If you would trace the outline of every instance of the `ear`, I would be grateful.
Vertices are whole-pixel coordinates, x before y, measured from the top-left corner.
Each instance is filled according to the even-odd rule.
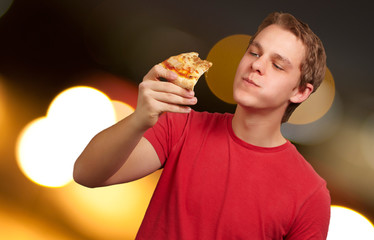
[[[294,92],[290,99],[290,102],[295,103],[301,103],[307,99],[313,91],[314,88],[312,84],[308,83],[307,83],[304,89],[300,87],[300,86],[294,89]]]

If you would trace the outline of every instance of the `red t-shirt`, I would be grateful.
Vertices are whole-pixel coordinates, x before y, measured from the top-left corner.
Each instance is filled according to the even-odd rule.
[[[163,171],[137,236],[137,240],[144,239],[162,240],[169,239],[225,239],[304,239],[326,239],[330,215],[330,197],[325,182],[289,141],[281,146],[270,148],[259,147],[244,142],[235,135],[231,127],[232,114],[202,113],[192,111],[190,114],[163,114],[156,125],[144,135],[151,143],[156,151],[163,166]]]

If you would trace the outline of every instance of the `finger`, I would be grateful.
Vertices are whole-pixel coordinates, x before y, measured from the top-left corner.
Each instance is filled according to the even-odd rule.
[[[156,80],[165,79],[168,81],[175,81],[177,78],[177,74],[174,72],[166,69],[159,64],[157,64],[146,74],[143,80]]]
[[[172,93],[158,92],[155,91],[151,93],[151,97],[156,100],[162,102],[177,105],[195,105],[197,102],[197,98],[195,97],[185,97],[175,94]]]
[[[195,93],[192,91],[188,90],[169,82],[166,82],[154,81],[147,80],[140,83],[139,88],[140,91],[145,91],[150,90],[155,92],[166,93],[174,94],[182,97],[189,98],[193,98]]]
[[[178,105],[167,103],[161,103],[162,107],[161,105],[162,111],[160,112],[166,112],[183,113],[188,113],[192,110],[191,109],[189,106]]]

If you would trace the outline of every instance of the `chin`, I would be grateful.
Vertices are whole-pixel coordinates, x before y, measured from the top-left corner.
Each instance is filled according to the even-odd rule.
[[[236,104],[241,104],[241,103],[243,99],[244,98],[240,95],[242,94],[239,94],[234,91],[233,96],[233,98]]]
[[[234,94],[233,99],[234,97],[234,99],[238,106],[239,105],[246,108],[247,107],[253,107],[255,104],[254,99],[250,96],[246,95]]]

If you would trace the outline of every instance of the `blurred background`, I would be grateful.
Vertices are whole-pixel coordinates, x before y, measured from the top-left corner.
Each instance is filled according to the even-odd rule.
[[[137,86],[151,67],[172,55],[193,50],[214,63],[209,73],[202,77],[195,90],[199,103],[193,108],[198,111],[234,112],[235,108],[231,94],[233,74],[251,36],[268,13],[275,11],[289,12],[309,25],[322,40],[326,49],[328,71],[320,90],[298,109],[282,130],[317,171],[327,182],[332,198],[332,221],[329,239],[350,239],[349,234],[353,233],[356,239],[373,239],[374,203],[374,75],[372,70],[374,26],[368,1],[343,2],[339,1],[259,1],[255,0],[207,1],[188,0],[184,2],[172,1],[78,0],[0,0],[0,239],[134,239],[160,174],[159,171],[143,179],[127,184],[96,189],[87,189],[74,183],[71,176],[73,163],[90,139],[98,132],[131,113],[136,106]],[[356,215],[359,223],[348,221],[334,222],[345,218],[354,220]]]

